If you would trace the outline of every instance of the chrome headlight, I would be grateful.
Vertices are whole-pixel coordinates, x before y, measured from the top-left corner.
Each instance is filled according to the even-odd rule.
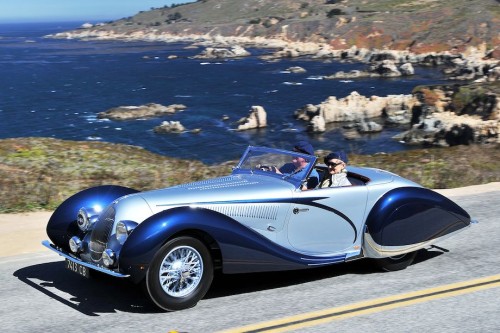
[[[102,209],[100,206],[95,206],[90,208],[84,207],[79,210],[77,216],[77,223],[79,228],[84,232],[88,231],[92,225],[96,222],[99,215]]]
[[[78,253],[82,251],[83,247],[82,241],[76,236],[73,236],[69,241],[69,246],[72,252],[74,253]]]
[[[102,253],[102,257],[103,263],[106,267],[111,267],[115,264],[116,256],[114,252],[110,249],[104,249],[106,250]]]
[[[137,222],[126,220],[121,220],[123,221],[119,221],[116,225],[116,237],[119,243],[123,245],[126,240],[130,234],[135,228],[138,224]]]

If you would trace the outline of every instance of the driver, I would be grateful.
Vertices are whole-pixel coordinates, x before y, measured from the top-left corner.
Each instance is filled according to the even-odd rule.
[[[305,179],[306,175],[307,169],[309,162],[308,160],[298,156],[294,156],[291,163],[286,163],[276,171],[277,173],[294,175],[298,178]],[[314,150],[311,144],[307,141],[301,140],[294,145],[293,150],[294,151],[314,156]],[[311,172],[307,181],[302,187],[302,190],[313,189],[319,184],[319,174],[314,168]]]

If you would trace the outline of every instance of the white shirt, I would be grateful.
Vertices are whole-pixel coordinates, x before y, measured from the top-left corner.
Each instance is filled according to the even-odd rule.
[[[331,175],[327,178],[321,183],[320,188],[346,186],[352,185],[348,179],[347,178],[347,174],[344,172],[340,173]]]

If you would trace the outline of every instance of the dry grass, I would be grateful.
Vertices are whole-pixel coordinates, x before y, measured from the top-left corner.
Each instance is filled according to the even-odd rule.
[[[234,161],[214,166],[208,166],[198,161],[177,159],[154,154],[138,147],[100,142],[81,142],[57,140],[48,138],[16,138],[0,140],[0,212],[15,212],[54,209],[66,198],[80,190],[93,186],[105,184],[114,184],[126,186],[141,190],[147,190],[175,185],[180,183],[205,179],[229,174]],[[430,188],[451,188],[500,181],[500,146],[479,146],[475,145],[415,150],[391,154],[361,155],[350,155],[350,164],[380,168],[394,172]]]

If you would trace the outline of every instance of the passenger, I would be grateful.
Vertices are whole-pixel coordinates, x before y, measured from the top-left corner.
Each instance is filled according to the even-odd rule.
[[[275,172],[283,174],[294,174],[296,178],[305,178],[307,169],[308,167],[309,161],[303,158],[298,156],[294,156],[291,163],[287,163],[280,168]],[[314,150],[312,146],[308,141],[302,140],[297,143],[293,148],[293,151],[314,156]],[[319,174],[314,168],[307,179],[307,183],[302,186],[302,190],[313,189],[319,184]]]
[[[347,186],[352,185],[347,178],[347,172],[346,167],[348,160],[347,155],[342,151],[337,152],[333,152],[328,155],[324,158],[324,162],[328,167],[329,176],[321,182],[320,188],[332,187],[343,186]]]

